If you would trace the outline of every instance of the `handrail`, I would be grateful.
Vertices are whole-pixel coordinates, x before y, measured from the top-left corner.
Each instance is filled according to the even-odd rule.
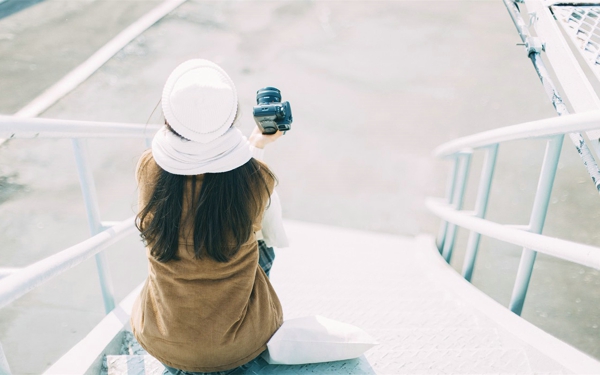
[[[444,220],[464,228],[483,235],[513,244],[558,258],[582,265],[600,270],[600,248],[534,233],[514,228],[514,226],[500,224],[476,217],[467,212],[454,210],[453,208],[437,199],[430,198],[426,200],[426,205],[429,210]]]
[[[456,139],[446,143],[436,148],[433,153],[435,157],[445,158],[461,152],[466,149],[474,149],[492,145],[507,141],[518,140],[530,138],[547,137],[555,135],[599,129],[600,127],[600,109],[582,113],[567,115],[528,122],[487,131]]]
[[[470,215],[461,212],[461,196],[466,188],[463,181],[468,170],[459,175],[453,172],[450,177],[450,191],[456,190],[453,195],[447,197],[448,206],[444,206],[431,201],[427,203],[428,209],[442,219],[440,237],[438,241],[440,252],[446,261],[450,262],[455,242],[456,226],[465,228],[471,231],[467,245],[462,272],[466,280],[470,281],[478,251],[480,235],[485,235],[517,245],[522,245],[523,249],[509,306],[510,310],[520,316],[532,274],[537,251],[562,259],[598,269],[600,269],[600,249],[594,247],[540,235],[543,229],[565,133],[577,134],[576,132],[600,128],[600,110],[524,123],[484,132],[454,140],[440,146],[434,151],[434,155],[441,158],[453,158],[456,165],[464,157],[470,157],[474,149],[483,149],[487,155],[478,191],[477,202],[482,202],[477,213]],[[496,162],[494,155],[500,143],[538,137],[547,138],[547,145],[531,212],[527,232],[484,220],[485,212],[490,192],[489,187],[491,183]],[[592,179],[598,189],[600,185],[600,179],[591,173]],[[561,251],[561,246],[568,246],[569,252]],[[590,163],[584,163],[589,172]],[[578,152],[582,153],[582,148],[578,146]],[[581,138],[580,143],[584,144],[585,140]]]
[[[485,157],[476,200],[476,213],[469,215],[460,211],[465,187],[463,181],[465,172],[459,175],[454,171],[450,176],[450,191],[460,190],[446,196],[448,207],[432,201],[427,202],[427,207],[442,219],[440,234],[437,243],[442,256],[449,264],[455,242],[456,227],[461,226],[471,230],[463,262],[462,275],[467,281],[471,280],[482,234],[514,244],[524,246],[521,256],[508,309],[517,315],[521,314],[534,267],[537,251],[544,252],[555,257],[600,269],[600,249],[542,235],[565,134],[568,134],[596,188],[600,194],[600,169],[581,132],[600,129],[600,109],[578,109],[579,113],[571,115],[546,67],[541,55],[544,50],[544,43],[529,32],[529,28],[538,18],[535,12],[530,14],[529,26],[524,20],[518,5],[523,0],[503,0],[525,47],[527,55],[531,60],[542,85],[560,117],[550,118],[492,130],[457,139],[440,146],[434,150],[434,155],[440,158],[452,158],[455,166],[462,159],[471,155],[475,149],[483,149]],[[526,232],[485,220],[486,209],[496,162],[496,151],[501,142],[536,138],[547,137],[546,148]],[[534,4],[536,9],[544,12],[544,22],[553,23],[549,10],[536,1],[527,1],[527,5]],[[561,246],[568,246],[569,252],[564,251]]]
[[[85,121],[37,118],[22,118],[14,116],[0,116],[0,138],[12,139],[13,138],[96,138],[100,137],[105,138],[123,138],[127,137],[144,138],[151,138],[161,125],[153,124],[136,124],[107,122]]]
[[[132,217],[86,240],[55,254],[21,269],[0,280],[0,309],[22,296],[39,285],[83,262],[134,231],[135,227],[134,217]]]
[[[41,119],[26,119],[40,114],[87,79],[100,67],[132,40],[187,0],[166,0],[120,33],[83,63],[41,94],[14,115],[23,119],[19,122],[15,117],[0,116],[0,145],[8,138],[73,138],[81,186],[86,200],[86,208],[89,218],[94,215],[90,206],[98,206],[92,176],[86,154],[84,140],[76,138],[105,137],[118,138],[131,137],[150,138],[160,125],[145,125],[72,121]],[[97,234],[92,230],[93,237],[81,243],[14,273],[0,281],[0,308],[48,279],[57,275],[95,254],[98,268],[105,306],[108,313],[114,306],[114,299],[108,280],[108,269],[105,263],[105,254],[100,251],[134,229],[133,220],[129,219],[111,228]],[[0,374],[11,374],[0,344]],[[96,222],[89,222],[91,228],[102,228],[98,215]]]
[[[155,125],[99,122],[29,118],[19,118],[15,116],[0,116],[0,137],[15,138],[72,138],[80,182],[92,237],[60,252],[14,272],[4,272],[0,277],[0,308],[4,307],[45,282],[80,264],[91,257],[95,256],[105,310],[108,314],[115,306],[114,294],[106,254],[103,250],[135,231],[135,221],[133,217],[119,223],[101,222],[91,167],[88,159],[85,138],[144,138],[148,141],[161,125]],[[10,374],[10,370],[4,360],[4,354],[0,345],[0,373]],[[112,225],[109,229],[106,225]]]

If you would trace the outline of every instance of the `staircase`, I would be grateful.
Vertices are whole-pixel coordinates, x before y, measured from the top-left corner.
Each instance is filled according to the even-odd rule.
[[[278,250],[271,278],[283,305],[286,319],[317,314],[359,326],[374,336],[381,344],[354,360],[296,366],[269,365],[247,373],[268,374],[441,374],[537,374],[600,373],[600,364],[528,323],[471,286],[443,261],[429,237],[409,238],[292,221],[286,221],[286,227],[292,241],[292,248]],[[109,375],[161,374],[163,369],[159,362],[143,352],[129,334],[125,336],[123,351],[129,355],[107,355],[105,372]]]

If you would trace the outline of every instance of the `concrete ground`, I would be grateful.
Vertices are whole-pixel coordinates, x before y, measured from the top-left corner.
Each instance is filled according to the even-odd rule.
[[[269,85],[279,87],[294,109],[294,129],[267,152],[267,160],[280,179],[279,191],[287,218],[365,230],[413,236],[419,233],[437,233],[437,221],[423,206],[424,197],[443,195],[449,164],[431,158],[433,147],[458,136],[555,115],[523,50],[506,10],[500,1],[374,1],[210,2],[190,0],[126,47],[79,88],[44,113],[42,117],[104,121],[159,122],[161,116],[152,113],[168,73],[186,58],[205,57],[222,65],[237,84],[242,112],[241,129],[248,134],[252,128],[251,108],[257,88]],[[47,0],[0,20],[0,113],[14,113],[160,1]],[[0,215],[1,267],[21,267],[48,256],[89,236],[69,141],[16,140],[0,148]],[[103,311],[93,263],[88,262],[0,311],[0,338],[15,374],[38,374],[76,342],[102,317]],[[600,273],[539,255],[523,317],[593,356],[600,357],[599,329],[600,315]],[[573,147],[565,145],[544,233],[600,246],[600,234],[597,230],[600,201]],[[488,217],[503,223],[526,224],[544,149],[543,141],[526,141],[501,146]],[[141,141],[90,141],[103,220],[121,220],[135,213],[135,184],[132,173],[137,157],[146,146]],[[521,251],[495,241],[485,239],[472,282],[506,306]],[[145,277],[143,252],[134,237],[108,251],[118,297],[122,297]],[[453,266],[460,268],[466,233],[461,233]],[[479,174],[473,172],[466,206],[473,206],[474,187]],[[482,162],[477,153],[473,170]]]

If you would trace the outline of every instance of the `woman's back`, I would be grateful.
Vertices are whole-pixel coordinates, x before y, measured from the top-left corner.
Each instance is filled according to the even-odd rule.
[[[164,262],[159,261],[147,251],[149,262],[149,276],[132,313],[132,327],[138,341],[149,353],[168,366],[188,371],[207,372],[230,369],[243,364],[254,358],[266,349],[266,342],[283,322],[281,305],[266,275],[258,264],[258,244],[253,233],[228,262],[220,262],[207,255],[197,258],[194,244],[194,224],[189,211],[194,206],[192,192],[200,193],[204,175],[195,176],[195,189],[192,188],[194,176],[186,177],[177,258]],[[161,169],[155,162],[151,152],[147,151],[142,156],[138,165],[139,207],[144,208],[151,199]],[[264,169],[260,171],[269,188],[259,192],[263,209],[268,203],[268,191],[273,191],[274,181],[271,174]],[[253,221],[253,232],[259,231],[263,210],[258,210]]]

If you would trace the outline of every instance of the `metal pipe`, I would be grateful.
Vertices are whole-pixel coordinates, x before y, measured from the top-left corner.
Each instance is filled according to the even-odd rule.
[[[439,146],[433,151],[433,155],[438,158],[449,158],[459,153],[466,148],[473,149],[478,149],[498,143],[499,144],[510,141],[537,138],[543,138],[547,139],[553,136],[568,133],[596,130],[600,129],[600,110],[586,112],[557,117],[553,117],[494,129],[452,140]]]
[[[519,35],[524,43],[529,36],[530,36],[527,25],[525,23],[520,14],[520,11],[517,4],[511,0],[503,0],[504,3],[519,34]]]
[[[88,221],[89,228],[92,235],[99,233],[102,229],[102,224],[100,218],[99,208],[97,200],[97,194],[88,156],[86,140],[81,139],[73,139],[72,141],[79,178],[84,200]]]
[[[546,68],[542,59],[540,53],[534,53],[529,56],[533,63],[539,78],[543,85],[547,95],[551,100],[556,111],[559,116],[568,115],[569,111],[562,99]],[[581,133],[575,132],[568,135],[574,145],[582,161],[598,192],[600,193],[600,169],[598,166]]]
[[[72,139],[80,183],[82,191],[88,219],[88,223],[91,235],[93,236],[103,231],[104,228],[100,219],[100,215],[95,186],[91,167],[88,156],[85,140],[81,139]],[[106,314],[113,310],[115,306],[114,289],[110,275],[107,258],[105,253],[97,253],[95,257]]]
[[[21,118],[14,116],[8,116],[0,115],[0,136],[11,139],[16,138],[117,138],[144,138],[151,141],[154,134],[160,129],[162,125],[154,124],[143,124],[87,121],[55,119],[35,118]]]
[[[532,210],[529,223],[530,232],[534,233],[541,234],[544,225],[557,168],[564,137],[564,135],[560,136],[556,136],[552,139],[548,141]],[[509,306],[510,310],[520,316],[528,288],[537,252],[524,248],[521,258]]]
[[[135,231],[135,217],[131,217],[117,225],[73,246],[30,265],[0,280],[0,309],[43,283],[57,276],[74,267]]]
[[[427,208],[435,215],[449,222],[455,223],[457,226],[480,233],[485,236],[533,250],[560,259],[578,264],[598,270],[600,270],[600,247],[592,246],[561,239],[533,233],[520,229],[512,225],[506,225],[493,222],[486,219],[478,218],[464,211],[457,211],[440,200],[429,198],[425,202]]]
[[[452,166],[451,172],[448,179],[448,184],[446,190],[446,199],[448,204],[452,204],[452,201],[454,193],[454,189],[456,182],[457,172],[458,170],[459,158],[455,156]],[[442,221],[440,225],[440,230],[437,239],[437,244],[438,251],[442,251],[445,241],[448,224],[446,221]]]
[[[534,53],[529,56],[533,63],[539,78],[543,85],[547,95],[551,100],[556,111],[559,116],[568,115],[569,112],[550,76],[546,69],[542,59],[539,53]],[[577,133],[570,133],[569,137],[575,146],[580,157],[598,192],[600,193],[600,169],[598,166],[581,133],[575,132]]]
[[[506,7],[512,19],[523,42],[525,43],[528,50],[528,55],[544,88],[544,90],[551,101],[558,115],[561,116],[569,114],[568,110],[542,59],[541,54],[544,47],[541,41],[536,42],[542,48],[532,48],[534,41],[540,39],[531,37],[528,28],[521,15],[518,6],[514,1],[508,0],[503,0]],[[573,133],[569,135],[579,155],[598,192],[600,193],[600,169],[597,164],[583,137],[580,133]]]
[[[498,148],[498,143],[486,149],[485,157],[475,205],[475,216],[484,219],[487,209],[493,176],[496,164]],[[472,231],[469,236],[462,270],[463,276],[467,281],[471,281],[474,266],[478,250],[481,235],[479,233]]]
[[[547,94],[552,101],[555,108],[559,115],[567,114],[568,111],[542,60],[540,53],[545,48],[542,41],[538,38],[532,37],[528,30],[528,26],[522,18],[518,5],[513,0],[503,0],[505,5],[521,39],[525,46],[529,57]],[[535,18],[531,21],[535,22]]]
[[[460,210],[462,208],[469,171],[472,151],[465,151],[458,156],[459,161],[456,182],[453,193],[452,205],[456,210]],[[442,249],[442,255],[447,262],[450,262],[455,241],[457,229],[456,225],[452,224],[448,224],[443,248]]]
[[[593,181],[598,192],[600,193],[600,171],[596,162],[594,158],[581,133],[570,133],[569,136],[571,140],[575,146],[578,153],[583,162],[585,167]]]

